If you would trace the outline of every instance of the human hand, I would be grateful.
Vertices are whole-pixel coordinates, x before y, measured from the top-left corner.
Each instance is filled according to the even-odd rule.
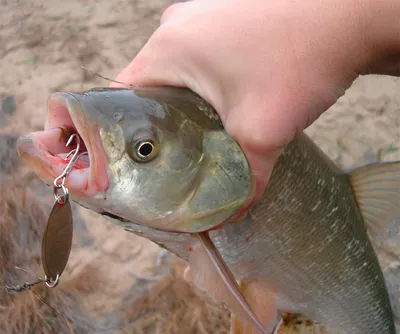
[[[143,86],[167,85],[188,87],[209,102],[219,114],[227,132],[240,144],[248,159],[257,181],[255,201],[262,194],[269,179],[274,164],[281,150],[300,132],[314,121],[340,97],[360,73],[375,71],[372,61],[379,63],[370,32],[366,36],[369,12],[362,1],[352,0],[297,1],[293,0],[272,1],[258,0],[222,0],[216,1],[196,0],[170,6],[163,14],[160,26],[135,58],[118,76],[116,80]]]

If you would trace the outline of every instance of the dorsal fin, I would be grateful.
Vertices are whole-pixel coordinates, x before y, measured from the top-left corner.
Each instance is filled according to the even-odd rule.
[[[260,333],[269,334],[267,330],[258,319],[242,293],[239,286],[230,270],[227,266],[216,248],[209,237],[207,232],[193,234],[192,250],[189,255],[191,280],[201,289],[205,291],[216,299],[223,302],[229,307],[231,311],[244,320],[258,329]]]
[[[355,198],[357,202],[366,224],[368,232],[372,240],[379,245],[390,230],[390,224],[394,223],[395,218],[400,217],[400,161],[395,162],[376,163],[352,170],[348,173]]]

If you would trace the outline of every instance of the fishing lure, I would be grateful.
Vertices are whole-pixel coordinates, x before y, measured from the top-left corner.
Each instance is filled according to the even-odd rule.
[[[72,246],[73,232],[73,221],[71,205],[69,199],[69,194],[68,189],[65,185],[66,179],[76,163],[82,156],[87,154],[87,152],[79,153],[80,149],[80,139],[77,134],[73,134],[69,138],[66,144],[67,148],[76,138],[76,148],[67,154],[64,159],[67,160],[72,154],[72,157],[61,174],[53,181],[53,190],[55,201],[49,216],[46,228],[42,239],[41,256],[42,264],[45,274],[44,279],[38,278],[38,280],[31,283],[27,282],[17,285],[4,287],[7,293],[20,292],[30,290],[33,286],[44,282],[48,287],[53,288],[59,284],[61,275],[65,268],[69,258]]]

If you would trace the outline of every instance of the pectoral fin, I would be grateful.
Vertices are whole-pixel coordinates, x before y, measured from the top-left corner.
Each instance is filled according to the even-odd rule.
[[[400,217],[400,161],[396,162],[382,163],[368,165],[354,170],[348,173],[355,197],[366,224],[368,232],[371,238],[379,244],[381,240],[388,232],[390,228],[390,224],[398,217]]]
[[[269,334],[257,317],[243,295],[233,275],[227,266],[206,232],[204,233],[197,233],[193,235],[192,250],[189,255],[190,267],[190,278],[200,289],[204,290],[216,299],[225,303],[230,309],[234,313],[257,329],[258,333]]]

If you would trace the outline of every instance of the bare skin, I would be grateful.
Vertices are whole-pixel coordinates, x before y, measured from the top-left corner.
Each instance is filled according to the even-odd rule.
[[[289,0],[277,1],[255,0],[195,0],[170,6],[162,15],[161,24],[132,62],[118,75],[117,80],[138,85],[168,85],[188,87],[208,101],[218,112],[228,133],[239,143],[246,154],[257,180],[256,201],[263,192],[267,184],[274,164],[282,148],[286,146],[298,132],[310,125],[338,99],[359,75],[372,73],[381,74],[400,75],[400,2],[396,0],[375,1],[353,0]]]

